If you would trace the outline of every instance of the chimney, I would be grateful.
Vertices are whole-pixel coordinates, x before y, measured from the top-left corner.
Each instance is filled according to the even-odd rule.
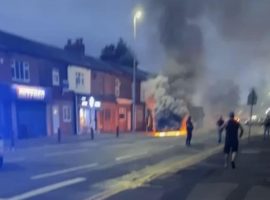
[[[72,47],[72,41],[73,40],[69,39],[68,38],[67,43],[64,48],[65,50],[70,51]]]
[[[84,56],[85,54],[85,45],[83,44],[83,40],[82,38],[78,38],[73,44],[71,39],[68,39],[67,43],[64,48],[66,50],[74,54],[75,55]]]

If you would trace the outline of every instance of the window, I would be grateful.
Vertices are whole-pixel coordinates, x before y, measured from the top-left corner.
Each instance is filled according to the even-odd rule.
[[[30,80],[29,63],[27,62],[16,60],[12,60],[11,66],[12,80],[24,82],[29,82]]]
[[[111,117],[111,113],[110,110],[105,110],[105,120],[108,121],[109,121]]]
[[[80,72],[76,72],[75,76],[76,80],[76,88],[83,87],[84,87],[84,74]]]
[[[66,122],[71,122],[71,107],[69,106],[63,106],[63,121]]]
[[[52,82],[53,86],[59,86],[60,84],[60,79],[59,70],[57,69],[53,69],[52,72]]]
[[[126,120],[126,109],[122,107],[122,108],[119,109],[119,119],[124,120]]]

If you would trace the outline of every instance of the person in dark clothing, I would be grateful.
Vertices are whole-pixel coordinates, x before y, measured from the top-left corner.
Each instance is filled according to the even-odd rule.
[[[221,116],[217,122],[218,134],[218,143],[220,144],[222,141],[222,135],[224,123],[223,117]]]
[[[268,135],[268,139],[269,138],[270,130],[270,115],[267,115],[265,120],[264,121],[264,141]]]
[[[192,133],[194,127],[193,125],[191,116],[189,116],[186,122],[187,136],[186,141],[186,145],[189,146],[191,145]]]
[[[228,165],[229,154],[232,152],[231,161],[232,168],[235,169],[236,167],[236,166],[235,162],[238,150],[239,140],[238,142],[239,132],[239,128],[240,130],[240,139],[242,136],[244,131],[243,128],[239,122],[234,119],[234,112],[230,113],[230,118],[226,123],[224,126],[224,127],[226,131],[226,135],[224,148],[225,158],[225,166],[227,169]]]

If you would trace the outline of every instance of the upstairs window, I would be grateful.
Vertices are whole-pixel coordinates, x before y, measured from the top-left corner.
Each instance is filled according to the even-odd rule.
[[[57,69],[53,69],[52,72],[52,82],[53,86],[59,86],[60,84],[60,79],[59,70]]]
[[[29,82],[30,80],[29,63],[27,62],[16,60],[12,60],[11,67],[12,76],[12,80],[16,81],[25,82]]]
[[[76,88],[79,88],[84,87],[85,82],[84,78],[84,74],[80,72],[76,72],[75,76],[76,80]]]

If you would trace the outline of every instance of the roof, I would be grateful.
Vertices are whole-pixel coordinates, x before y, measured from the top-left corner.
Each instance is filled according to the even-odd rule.
[[[145,80],[151,77],[152,75],[152,74],[144,70],[137,68],[136,75],[137,78],[141,80]],[[114,68],[120,69],[123,73],[133,75],[133,68],[128,66],[118,65],[120,64],[111,63],[112,66],[114,66]]]
[[[122,73],[127,74],[131,76],[133,72],[131,68],[124,66],[118,66],[110,64],[93,57],[89,56],[78,56],[71,53],[63,49],[24,38],[19,36],[2,31],[0,31],[0,49],[7,51],[13,51],[15,52],[33,56],[51,60],[63,62],[67,64],[80,66],[92,69],[93,70],[106,72],[113,73]],[[142,79],[146,79],[147,73],[141,70],[137,70],[137,78]]]

